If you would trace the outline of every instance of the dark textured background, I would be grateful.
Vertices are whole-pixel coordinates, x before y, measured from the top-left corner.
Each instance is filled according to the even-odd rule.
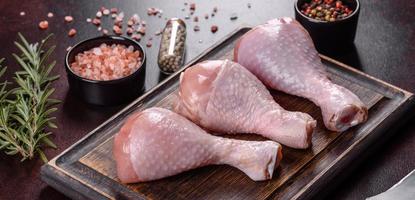
[[[10,54],[16,50],[12,42],[17,39],[16,33],[21,32],[31,41],[38,41],[49,33],[54,33],[53,43],[58,46],[52,57],[58,62],[54,72],[61,75],[61,79],[54,84],[57,90],[54,97],[63,100],[56,115],[59,128],[52,138],[58,146],[57,150],[50,149],[45,151],[49,159],[60,153],[123,107],[121,106],[108,108],[90,106],[81,102],[68,92],[68,86],[63,65],[65,49],[79,41],[99,35],[95,27],[85,22],[87,17],[92,17],[101,6],[118,7],[124,11],[127,16],[137,13],[148,21],[148,32],[143,41],[147,41],[150,36],[154,37],[153,47],[147,49],[148,58],[146,80],[146,90],[150,89],[163,79],[155,63],[159,38],[154,36],[154,32],[162,28],[165,22],[164,17],[184,17],[189,11],[182,12],[183,1],[156,1],[134,0],[107,1],[90,0],[86,1],[0,0],[0,57],[6,57],[9,68],[6,78],[18,69]],[[330,56],[374,76],[415,93],[415,3],[409,0],[363,0],[354,49],[341,53],[332,52]],[[328,199],[360,199],[383,192],[415,168],[415,120],[410,118],[408,123],[396,131],[396,135],[385,143],[353,171],[347,178],[334,188]],[[272,18],[284,16],[293,16],[293,0],[273,0],[251,1],[252,9],[247,8],[248,0],[206,1],[197,2],[196,14],[199,18],[200,32],[195,33],[192,29],[195,23],[188,20],[187,60],[192,58],[237,27],[246,24],[255,25]],[[18,158],[13,158],[0,153],[0,199],[66,199],[63,195],[51,188],[41,181],[39,171],[43,161],[37,160],[20,162]],[[47,31],[37,30],[38,21],[45,19],[48,12],[53,12],[56,17],[49,19],[50,27]],[[149,7],[158,7],[165,11],[162,18],[148,17],[145,10]],[[204,19],[203,14],[211,12],[214,6],[218,6],[218,13],[214,18]],[[69,38],[65,35],[72,26],[78,30],[77,37]],[[63,23],[64,15],[72,15],[76,20],[70,24]],[[219,31],[213,35],[209,30],[212,24],[219,25]],[[237,13],[239,18],[234,21],[229,20],[230,13]],[[19,16],[20,11],[26,11],[26,17]],[[105,27],[110,29],[110,24],[106,22]],[[204,43],[199,43],[200,38]]]

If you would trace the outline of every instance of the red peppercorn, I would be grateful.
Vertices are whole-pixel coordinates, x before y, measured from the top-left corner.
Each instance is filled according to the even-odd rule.
[[[336,8],[341,8],[342,6],[342,2],[341,1],[337,1],[336,4]]]
[[[211,32],[213,33],[217,32],[218,28],[218,26],[216,25],[212,25],[211,28]]]
[[[309,17],[317,20],[328,21],[332,22],[333,21],[344,18],[350,15],[353,11],[353,10],[348,7],[347,4],[342,4],[344,3],[340,0],[313,0],[309,3],[304,3],[301,7],[301,13]]]

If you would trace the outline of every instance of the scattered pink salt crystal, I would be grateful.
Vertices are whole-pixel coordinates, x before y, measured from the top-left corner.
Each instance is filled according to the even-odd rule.
[[[147,14],[150,16],[156,16],[157,14],[161,14],[159,15],[160,17],[163,12],[162,10],[158,8],[151,7],[147,9]]]
[[[137,24],[140,20],[140,18],[138,14],[134,14],[131,18],[131,20],[135,23],[133,24]]]
[[[47,15],[48,18],[50,18],[54,17],[54,14],[51,12],[50,11]]]
[[[101,18],[103,14],[101,11],[98,11],[96,14],[97,19],[98,18]]]
[[[110,14],[110,10],[109,9],[105,9],[102,11],[103,15],[107,15],[106,16]]]
[[[48,27],[48,21],[44,20],[45,21],[41,21],[39,24],[39,28],[42,30],[46,30]]]
[[[157,36],[161,35],[162,34],[162,30],[158,30],[160,31],[156,31],[155,34]]]
[[[113,27],[113,32],[118,35],[121,35],[122,34],[122,30],[119,26],[115,25]]]
[[[72,28],[72,29],[69,30],[68,35],[70,37],[72,37],[76,35],[77,31],[76,30]]]
[[[73,17],[71,16],[65,16],[64,18],[65,22],[69,23],[73,21]]]
[[[20,14],[20,16],[25,16],[27,14],[23,11],[21,11]]]
[[[137,29],[137,32],[143,35],[145,35],[146,31],[146,28],[142,26],[141,27]]]
[[[92,21],[93,24],[97,26],[99,26],[101,24],[101,20],[96,18],[95,17]]]
[[[133,39],[137,41],[140,41],[142,36],[143,35],[138,34],[134,34],[130,37]]]
[[[110,12],[114,14],[118,13],[118,8],[112,8],[111,7]]]
[[[129,35],[132,35],[134,31],[133,28],[129,27],[126,29],[126,33]]]

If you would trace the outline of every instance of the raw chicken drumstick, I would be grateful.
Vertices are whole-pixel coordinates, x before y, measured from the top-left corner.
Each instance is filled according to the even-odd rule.
[[[219,60],[215,61],[207,61],[194,65],[181,74],[179,94],[179,100],[175,111],[185,116],[194,122],[212,131],[223,133],[255,133],[294,148],[306,148],[310,146],[313,131],[316,124],[315,120],[307,114],[299,112],[290,112],[285,110],[275,102],[272,96],[266,88],[256,77],[243,67],[238,64],[228,60],[222,61]]]
[[[266,85],[274,89],[298,96],[307,98],[312,101],[321,108],[324,122],[327,128],[334,131],[343,131],[354,125],[364,122],[367,118],[367,108],[355,94],[343,87],[335,84],[330,81],[327,76],[326,68],[322,63],[307,31],[296,21],[290,18],[273,19],[265,24],[256,27],[242,36],[237,43],[234,50],[234,60],[245,67],[259,78]]]
[[[117,170],[118,178],[124,183],[129,183],[155,180],[170,176],[192,169],[203,166],[214,164],[227,164],[235,167],[241,170],[252,179],[256,181],[271,179],[273,174],[274,169],[278,166],[282,156],[281,147],[278,143],[271,141],[246,141],[223,138],[211,135],[187,119],[169,110],[161,108],[151,108],[134,115],[129,118],[119,132],[115,137],[113,151],[117,166]]]

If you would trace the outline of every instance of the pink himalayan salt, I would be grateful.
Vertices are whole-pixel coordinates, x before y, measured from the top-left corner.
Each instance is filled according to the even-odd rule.
[[[140,67],[142,58],[140,51],[134,51],[133,45],[128,47],[118,44],[108,45],[104,43],[97,47],[79,54],[75,56],[75,60],[70,66],[73,72],[79,76],[89,79],[96,80],[112,80],[121,78],[129,75],[136,71]]]

